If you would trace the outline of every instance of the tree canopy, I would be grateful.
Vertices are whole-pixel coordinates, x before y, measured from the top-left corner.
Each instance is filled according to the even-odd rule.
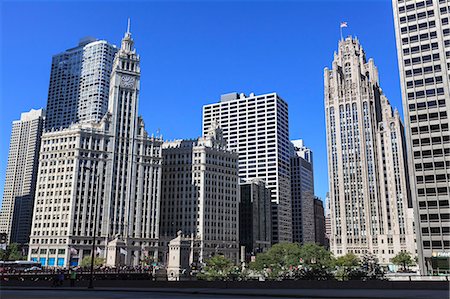
[[[391,262],[397,265],[401,266],[403,271],[407,271],[411,265],[412,266],[416,264],[415,263],[411,253],[404,251],[400,251],[396,256],[391,259]]]
[[[27,256],[22,255],[22,251],[20,247],[17,243],[11,243],[11,244],[7,246],[6,250],[0,249],[0,260],[7,261],[25,260]]]
[[[82,260],[80,264],[81,267],[90,267],[91,263],[91,257],[89,256],[85,256]],[[105,262],[105,260],[104,258],[96,257],[94,259],[94,266],[97,267],[103,266]]]
[[[234,270],[234,264],[229,260],[222,255],[215,255],[205,261],[205,265],[202,270],[197,276],[199,279],[206,280],[226,280]]]

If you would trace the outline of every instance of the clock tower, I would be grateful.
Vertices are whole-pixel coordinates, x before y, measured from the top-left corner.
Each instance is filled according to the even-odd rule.
[[[109,129],[109,133],[114,136],[112,141],[109,146],[113,155],[112,172],[110,184],[111,196],[109,203],[109,217],[111,225],[108,228],[108,235],[117,235],[126,240],[130,235],[133,229],[130,224],[132,218],[135,216],[132,211],[136,195],[136,166],[138,153],[136,143],[139,133],[138,105],[140,85],[140,58],[133,47],[134,42],[131,36],[129,19],[128,22],[128,27],[121,43],[121,47],[117,53],[114,62],[111,77],[109,103],[109,111],[111,118],[111,123]]]

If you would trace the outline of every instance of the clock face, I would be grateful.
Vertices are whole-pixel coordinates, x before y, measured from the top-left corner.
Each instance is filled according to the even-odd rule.
[[[134,87],[135,80],[134,77],[129,76],[125,75],[124,74],[121,78],[121,86],[126,88],[130,88]]]

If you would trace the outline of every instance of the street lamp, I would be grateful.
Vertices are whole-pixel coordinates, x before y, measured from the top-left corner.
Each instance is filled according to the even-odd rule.
[[[94,267],[95,251],[95,246],[97,230],[97,210],[99,190],[100,189],[99,178],[100,177],[97,173],[93,175],[97,178],[97,189],[94,206],[95,211],[94,209],[93,226],[94,224],[92,243],[91,257],[90,274],[90,278],[88,288],[91,289],[93,288]],[[83,167],[84,170],[90,170],[90,176],[92,173],[92,169],[89,167]]]

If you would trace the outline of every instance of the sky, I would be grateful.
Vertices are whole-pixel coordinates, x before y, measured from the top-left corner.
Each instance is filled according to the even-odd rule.
[[[151,133],[159,130],[165,139],[194,138],[201,135],[202,106],[219,101],[221,94],[232,92],[261,94],[276,92],[289,104],[290,139],[304,139],[305,143],[314,153],[315,194],[324,199],[328,189],[328,182],[323,78],[324,68],[331,66],[340,36],[340,21],[348,22],[348,28],[344,28],[344,36],[351,35],[358,37],[368,58],[373,58],[378,67],[381,87],[393,106],[402,111],[396,45],[391,0],[367,1],[210,1],[33,1],[1,1],[0,42],[1,69],[0,76],[0,195],[3,191],[12,121],[20,118],[20,113],[46,106],[52,55],[77,45],[80,38],[90,36],[106,40],[119,46],[127,25],[127,18],[131,17],[131,30],[137,52],[141,58],[141,88],[139,112],[144,118],[147,130]]]

